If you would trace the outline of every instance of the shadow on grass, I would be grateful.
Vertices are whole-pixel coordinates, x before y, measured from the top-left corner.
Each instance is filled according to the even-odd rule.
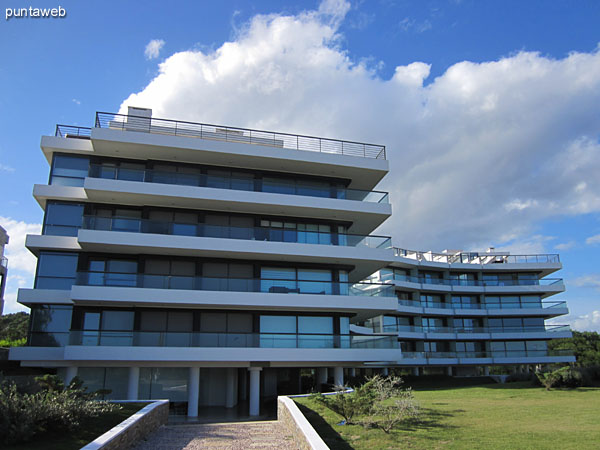
[[[329,447],[334,450],[351,450],[353,449],[340,435],[323,417],[313,410],[297,402],[296,404],[300,410],[317,432]]]
[[[440,411],[435,409],[425,408],[420,408],[420,415],[414,419],[406,421],[399,427],[400,430],[409,432],[411,431],[441,429],[453,429],[458,427],[444,423],[444,419],[446,419],[460,413],[464,413],[466,411],[460,409],[449,411]]]

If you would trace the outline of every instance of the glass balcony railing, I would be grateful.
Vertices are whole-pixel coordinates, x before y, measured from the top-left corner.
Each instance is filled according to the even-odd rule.
[[[83,221],[83,229],[144,233],[186,236],[209,237],[277,242],[300,243],[354,247],[363,247],[387,249],[391,248],[391,238],[386,236],[362,235],[301,230],[271,227],[243,227],[227,226],[192,223],[183,223],[151,220],[134,218],[112,217],[84,216]]]
[[[520,327],[454,327],[414,326],[384,325],[384,332],[413,333],[439,333],[443,334],[470,333],[534,333],[545,332],[549,333],[562,332],[567,332],[571,331],[569,325],[546,324],[548,325]]]
[[[384,282],[391,281],[409,282],[413,283],[434,285],[455,286],[495,287],[526,286],[542,286],[559,285],[563,284],[563,279],[559,278],[525,279],[510,279],[502,280],[498,279],[494,280],[455,279],[435,278],[397,274],[381,271],[379,279]]]
[[[225,278],[194,276],[181,276],[85,271],[77,273],[75,284],[89,286],[136,287],[143,288],[218,291],[253,292],[295,294],[311,294],[380,297],[394,297],[393,285],[373,283],[357,283],[307,280],[266,279],[250,278]]]
[[[574,355],[572,350],[507,350],[503,351],[485,351],[463,352],[402,352],[402,359],[425,359],[448,358],[454,359],[467,358],[513,358],[518,357],[522,358],[543,357],[568,357]]]
[[[329,348],[348,349],[398,349],[397,337],[389,336],[369,336],[318,334],[251,333],[180,332],[122,331],[96,331],[86,330],[59,333],[31,332],[29,346],[63,346],[67,345],[88,346],[133,346],[156,347],[206,347],[263,348],[314,348],[325,349]]]
[[[458,303],[436,302],[423,302],[408,300],[398,300],[399,308],[403,306],[425,308],[448,309],[476,309],[481,310],[494,309],[541,309],[566,308],[566,301],[532,301],[510,302],[478,303]]]
[[[0,260],[0,266],[6,268],[7,268],[8,264],[8,259],[5,257],[1,257]]]
[[[246,191],[252,191],[281,194],[350,200],[365,202],[382,203],[389,203],[389,196],[387,192],[362,190],[345,188],[296,183],[256,180],[251,176],[242,178],[233,176],[229,177],[210,175],[160,171],[145,169],[134,169],[94,164],[90,164],[89,177],[108,179],[189,186]]]
[[[419,261],[439,262],[450,264],[454,263],[467,264],[497,264],[501,263],[520,264],[553,263],[559,263],[560,259],[558,254],[543,254],[521,255],[514,255],[498,253],[476,252],[440,253],[417,251],[399,248],[395,248],[396,257],[398,256]]]

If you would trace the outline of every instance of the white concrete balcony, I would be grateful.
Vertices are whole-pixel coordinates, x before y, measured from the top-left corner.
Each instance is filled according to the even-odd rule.
[[[568,338],[572,337],[572,333],[568,325],[549,325],[534,327],[481,327],[465,328],[443,327],[401,326],[392,325],[383,327],[385,332],[395,331],[400,339],[435,340],[464,340],[468,341],[475,340],[518,340],[522,339],[533,340],[546,340],[560,338]]]
[[[570,350],[529,350],[525,351],[459,352],[402,352],[402,356],[398,363],[401,366],[445,366],[476,365],[496,365],[533,364],[566,363],[575,362],[575,357]]]
[[[537,302],[460,304],[432,302],[428,303],[422,303],[418,301],[402,300],[398,300],[398,312],[409,315],[440,316],[446,316],[479,317],[490,316],[541,317],[550,318],[565,315],[569,313],[566,302],[562,300]]]

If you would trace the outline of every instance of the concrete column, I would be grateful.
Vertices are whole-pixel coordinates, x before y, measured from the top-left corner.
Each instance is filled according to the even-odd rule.
[[[188,417],[197,417],[198,415],[199,387],[200,377],[200,367],[189,367],[188,390]]]
[[[260,367],[252,367],[248,369],[250,373],[250,388],[249,411],[249,416],[258,416],[260,412],[260,371],[263,369]]]
[[[490,375],[490,371],[489,366],[484,366],[484,376],[488,376]]]
[[[354,377],[356,376],[356,372],[355,368],[349,368],[348,371],[348,376],[350,377]]]
[[[447,374],[448,376],[452,376],[453,374],[453,370],[452,366],[448,366],[447,369]]]
[[[334,385],[337,386],[343,386],[344,384],[344,378],[343,367],[336,367],[338,366],[334,367]]]
[[[316,379],[317,384],[317,388],[321,388],[320,387],[321,384],[325,384],[327,383],[328,375],[328,368],[324,367],[319,367],[321,368],[317,368]]]
[[[387,368],[382,368],[381,373],[382,376],[388,376],[389,374],[389,369]]]
[[[69,366],[66,368],[65,379],[64,381],[66,386],[70,384],[73,379],[73,378],[77,376],[78,367],[76,366]]]
[[[242,369],[243,371],[238,375],[239,389],[239,398],[242,402],[247,400],[247,375],[246,371]]]
[[[419,367],[414,367],[413,370],[413,375],[415,376],[419,376]]]
[[[235,386],[237,382],[236,377],[236,368],[227,368],[227,375],[226,379],[227,383],[226,388],[226,398],[225,407],[230,408],[234,407],[236,403],[235,392]]]
[[[139,391],[139,379],[140,367],[130,367],[128,375],[128,383],[127,400],[138,400]]]

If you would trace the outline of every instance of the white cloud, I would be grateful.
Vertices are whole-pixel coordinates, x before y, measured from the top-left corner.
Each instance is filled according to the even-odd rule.
[[[596,234],[598,235],[591,236],[586,239],[586,244],[591,245],[600,244],[600,234]]]
[[[572,284],[577,287],[588,287],[600,290],[600,274],[589,274],[585,275],[575,278],[572,282]]]
[[[16,170],[13,167],[6,165],[0,163],[0,171],[10,172],[14,172]]]
[[[36,258],[25,247],[25,239],[27,234],[40,234],[41,230],[41,224],[31,223],[15,220],[9,217],[0,216],[0,224],[7,232],[9,236],[9,243],[5,247],[5,255],[8,259],[8,274],[4,299],[5,300],[4,313],[9,313],[27,309],[16,303],[17,291],[19,287],[33,287],[33,280],[36,264]]]
[[[565,251],[569,250],[573,248],[577,245],[577,242],[573,240],[569,240],[571,241],[560,243],[554,246],[554,249],[557,250],[561,251]]]
[[[79,106],[80,104],[81,106],[81,101],[77,99],[73,98],[72,101],[74,103]]]
[[[548,322],[550,323],[553,322],[563,324],[569,324],[573,330],[582,331],[593,331],[600,332],[600,310],[594,310],[588,314],[577,316],[570,315],[561,317]]]
[[[341,45],[339,27],[350,5],[346,1],[324,1],[317,11],[307,11],[291,16],[273,14],[254,16],[231,41],[212,51],[192,50],[175,53],[159,64],[159,73],[143,90],[132,94],[120,105],[123,113],[128,105],[153,107],[154,116],[249,127],[387,144],[391,172],[379,188],[390,191],[395,215],[378,233],[391,233],[397,246],[421,249],[508,247],[516,243],[529,242],[529,248],[543,250],[551,241],[527,239],[540,221],[552,217],[600,212],[600,121],[589,119],[600,115],[600,48],[590,53],[574,53],[557,60],[532,52],[521,52],[492,62],[459,62],[424,87],[431,66],[420,61],[397,67],[391,79],[381,79],[376,64],[353,60]]]
[[[426,20],[419,22],[414,19],[409,17],[405,17],[399,24],[399,27],[402,31],[407,32],[413,30],[418,33],[421,33],[431,29],[432,25],[430,21]]]
[[[144,53],[147,60],[149,60],[158,58],[161,50],[165,44],[165,41],[160,39],[153,39],[146,45]]]

